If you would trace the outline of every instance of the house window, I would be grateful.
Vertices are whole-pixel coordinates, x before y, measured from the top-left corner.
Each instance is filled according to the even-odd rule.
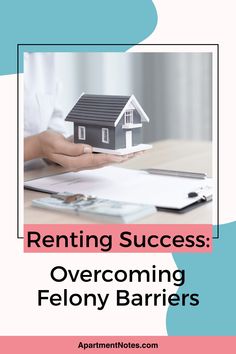
[[[102,128],[102,142],[105,143],[109,143],[109,129],[107,128]]]
[[[84,126],[79,126],[78,129],[78,136],[79,140],[85,140],[86,138],[86,130]]]
[[[133,110],[129,110],[125,112],[125,116],[124,119],[125,124],[133,124]]]

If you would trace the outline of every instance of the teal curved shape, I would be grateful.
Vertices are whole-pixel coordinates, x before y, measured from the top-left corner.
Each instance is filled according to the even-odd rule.
[[[177,292],[200,293],[200,305],[195,307],[169,307],[167,317],[167,329],[168,335],[175,336],[236,336],[236,263],[235,259],[236,249],[236,222],[220,225],[220,239],[214,239],[213,252],[210,254],[198,254],[194,253],[186,254],[173,254],[178,269],[186,269],[186,284]],[[214,232],[216,235],[216,226]]]
[[[14,1],[10,0],[4,2],[1,8],[0,34],[1,42],[0,71],[0,75],[7,74],[12,74],[17,72],[16,64],[17,44],[24,43],[36,44],[89,43],[122,43],[127,43],[136,44],[143,40],[152,33],[157,24],[157,12],[152,0],[121,0],[117,1],[113,0],[68,0],[66,1],[46,0],[35,1],[29,0]],[[123,51],[127,50],[130,46],[111,47],[101,46],[95,50]],[[94,47],[88,47],[78,48],[72,47],[71,50],[76,51],[94,51]],[[39,51],[54,51],[55,48],[44,47]],[[56,50],[63,51],[69,50],[68,48],[58,46]],[[34,50],[39,50],[36,46]]]

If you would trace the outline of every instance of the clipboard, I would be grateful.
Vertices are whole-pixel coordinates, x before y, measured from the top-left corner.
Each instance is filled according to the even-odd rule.
[[[158,210],[179,213],[183,213],[200,206],[208,202],[212,199],[212,178],[197,179],[178,176],[152,175],[145,171],[127,169],[119,167],[110,166],[94,170],[75,172],[69,172],[31,180],[24,183],[24,188],[51,194],[64,192],[79,193],[87,195],[94,195],[99,198],[107,199],[121,202],[125,202],[149,205],[155,206]],[[196,192],[197,196],[189,198],[188,195],[191,192]]]
[[[210,202],[213,199],[209,200],[205,200],[201,199],[201,200],[196,201],[189,205],[181,209],[172,208],[156,207],[157,211],[161,211],[173,213],[183,214],[192,210],[205,204]]]

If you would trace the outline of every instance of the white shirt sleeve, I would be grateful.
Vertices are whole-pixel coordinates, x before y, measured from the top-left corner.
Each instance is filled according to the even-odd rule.
[[[65,128],[64,117],[58,98],[60,88],[60,84],[57,82],[55,72],[55,53],[25,53],[24,56],[24,135],[28,136],[36,134],[48,129],[50,129],[65,134]]]

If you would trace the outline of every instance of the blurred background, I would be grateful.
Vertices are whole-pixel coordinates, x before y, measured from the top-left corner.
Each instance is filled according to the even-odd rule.
[[[150,119],[150,124],[145,124],[143,130],[144,142],[151,142],[166,139],[211,140],[212,136],[212,53],[194,53],[189,53],[56,53],[56,72],[58,79],[61,83],[60,100],[65,116],[71,109],[82,92],[88,93],[105,94],[135,95]],[[71,133],[72,125],[67,123],[68,133]]]

